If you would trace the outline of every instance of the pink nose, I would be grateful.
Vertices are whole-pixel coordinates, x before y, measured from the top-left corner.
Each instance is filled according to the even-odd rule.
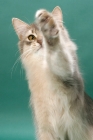
[[[42,40],[37,40],[37,44],[38,42],[42,47]]]

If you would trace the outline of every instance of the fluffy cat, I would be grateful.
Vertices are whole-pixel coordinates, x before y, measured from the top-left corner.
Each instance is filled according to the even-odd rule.
[[[19,48],[22,62],[26,71],[26,75],[28,82],[29,88],[32,93],[31,98],[31,103],[33,107],[36,125],[37,132],[37,136],[38,140],[93,140],[93,102],[91,98],[84,92],[84,86],[83,82],[82,77],[79,71],[77,58],[76,51],[77,47],[71,40],[67,31],[63,24],[63,20],[62,13],[61,9],[57,5],[51,13],[44,9],[38,10],[35,16],[36,19],[34,23],[30,25],[16,18],[12,18],[12,22],[15,30],[19,38]]]

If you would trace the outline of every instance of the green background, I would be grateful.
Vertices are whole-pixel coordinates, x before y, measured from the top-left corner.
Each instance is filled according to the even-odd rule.
[[[0,0],[0,140],[35,140],[35,134],[34,125],[32,117],[32,112],[29,106],[29,101],[30,93],[28,89],[27,82],[25,79],[25,73],[23,69],[22,68],[20,61],[19,62],[15,64],[16,61],[19,56],[17,45],[18,39],[13,29],[11,21],[12,17],[16,17],[28,23],[31,23],[34,19],[34,15],[37,9],[44,8],[48,10],[52,11],[53,8],[58,5],[62,8],[64,17],[64,23],[67,28],[69,31],[71,37],[78,46],[78,51],[77,51],[79,59],[80,68],[84,78],[86,91],[92,98],[93,96],[93,61],[93,0],[39,0]]]

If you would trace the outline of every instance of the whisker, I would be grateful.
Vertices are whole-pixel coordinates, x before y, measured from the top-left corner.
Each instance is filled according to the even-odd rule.
[[[14,31],[13,28],[12,23],[8,26],[8,34],[10,37],[11,33],[15,32]]]
[[[19,53],[19,50],[17,50],[17,52],[15,54],[16,57],[17,53]]]
[[[23,60],[28,57],[28,55],[31,53],[29,52],[28,52],[23,59]]]
[[[11,70],[11,78],[12,76],[12,75],[15,65],[19,62],[20,58],[21,57],[18,57],[13,66]]]
[[[19,61],[20,63],[20,59],[24,59],[23,60],[31,53],[31,49],[28,50],[19,56],[15,62],[11,70],[11,78],[13,73],[14,68],[18,63]],[[21,67],[23,70],[22,64]]]
[[[24,55],[25,55],[29,52],[31,52],[31,49],[28,50],[22,54],[21,54],[20,58],[24,57]]]
[[[59,21],[57,22],[64,23],[64,22],[60,20],[56,20]]]
[[[23,65],[21,63],[20,75],[24,74],[23,73]]]
[[[32,24],[31,23],[28,18],[24,16],[24,17],[28,22],[28,24]]]
[[[25,57],[27,58],[27,56],[31,53],[29,52],[28,52]]]

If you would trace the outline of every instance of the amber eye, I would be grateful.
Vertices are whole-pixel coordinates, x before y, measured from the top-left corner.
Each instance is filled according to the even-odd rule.
[[[37,38],[33,35],[29,35],[28,38],[30,41],[35,39]]]

